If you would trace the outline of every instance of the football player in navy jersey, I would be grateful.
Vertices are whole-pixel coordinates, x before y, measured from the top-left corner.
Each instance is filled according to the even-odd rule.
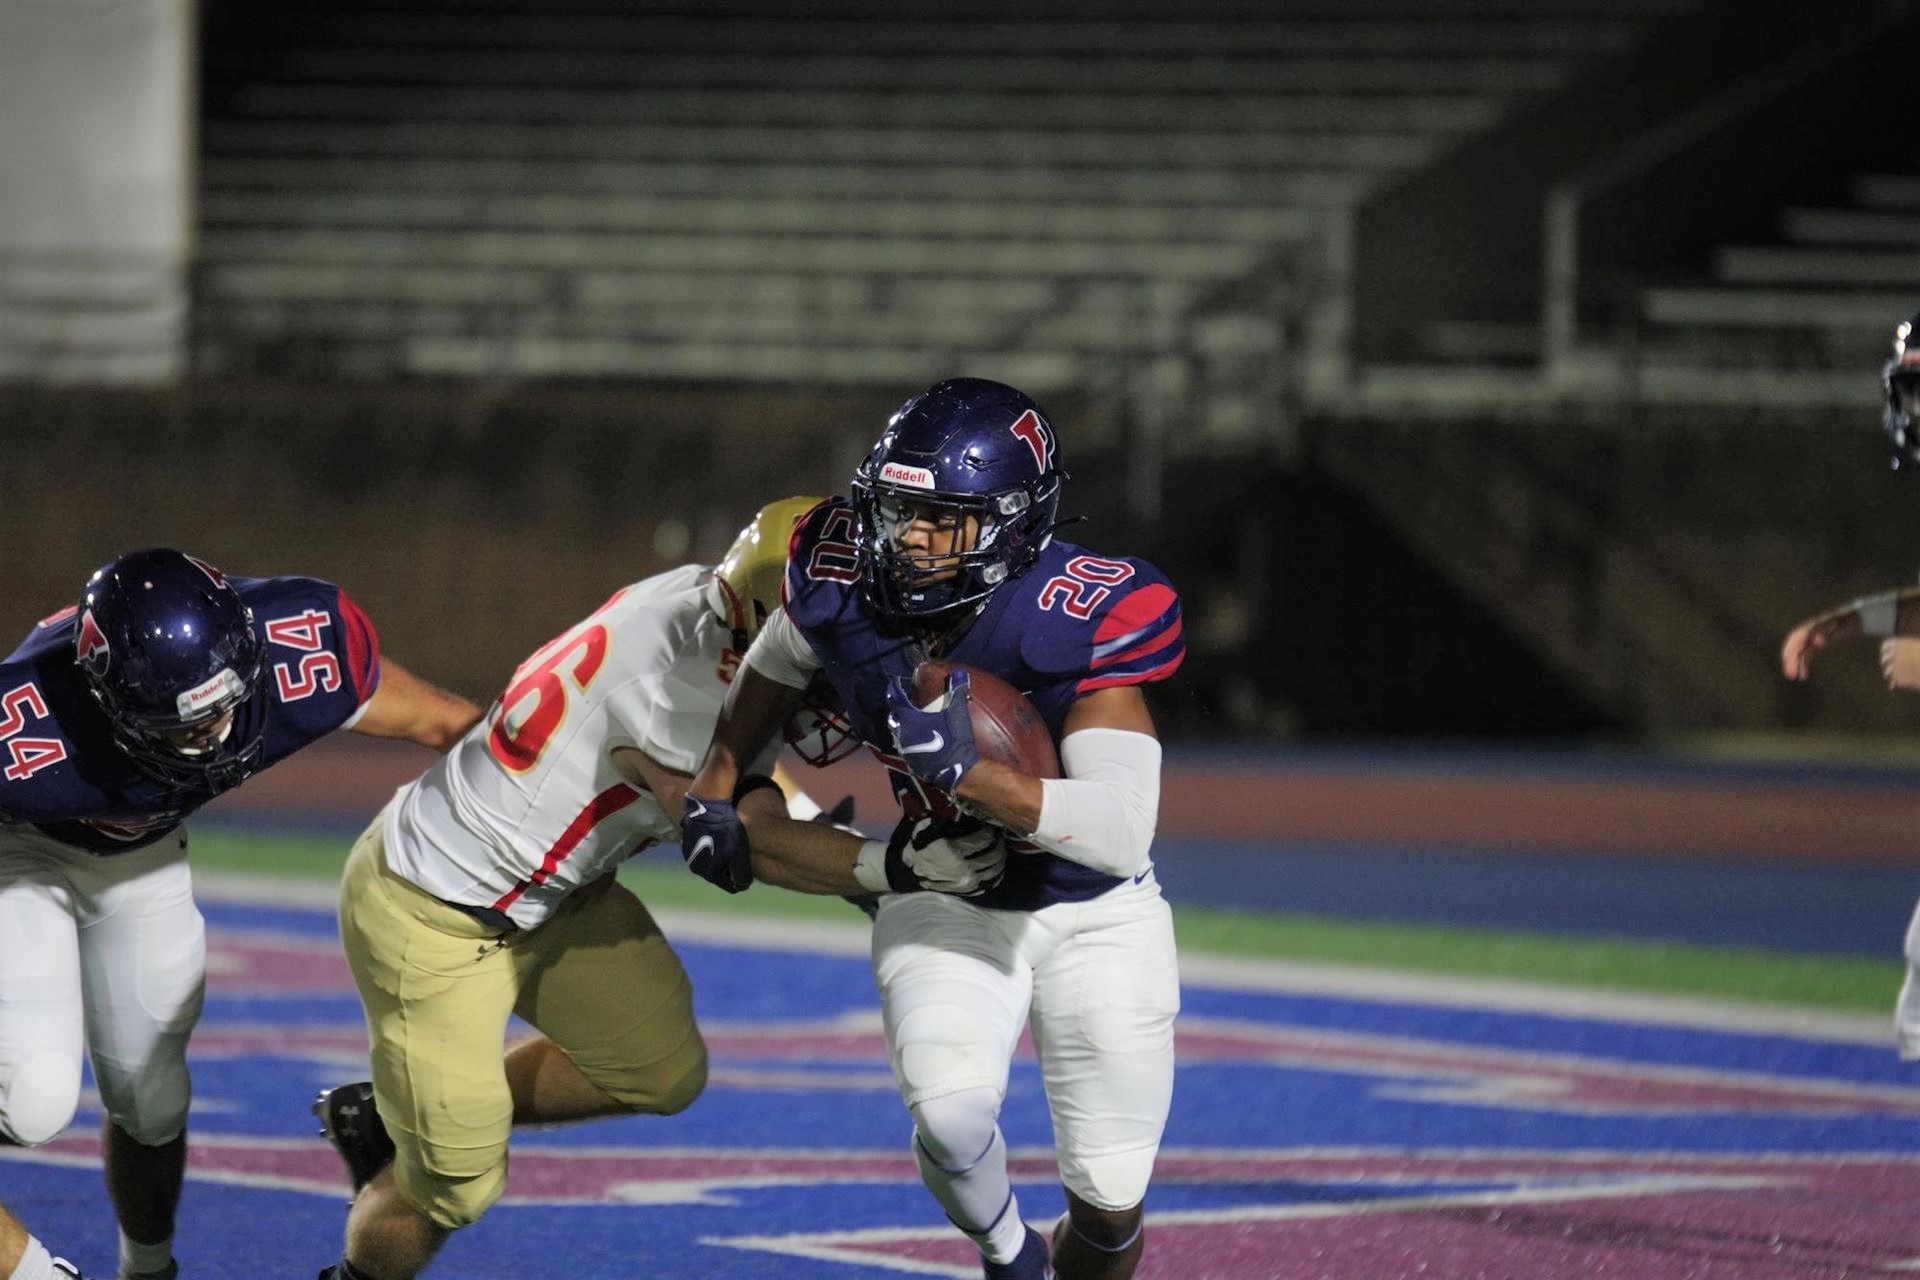
[[[479,707],[426,683],[380,655],[374,627],[339,587],[311,578],[229,579],[208,564],[172,549],[123,554],[91,575],[76,605],[42,621],[0,666],[0,1141],[29,1146],[48,1142],[66,1128],[78,1107],[83,1042],[90,1055],[102,1104],[105,1174],[120,1228],[120,1272],[127,1278],[175,1276],[171,1242],[184,1169],[189,1086],[185,1045],[201,1009],[205,970],[204,925],[192,897],[183,820],[214,797],[339,727],[445,749],[480,717]]]
[[[913,1149],[925,1183],[953,1222],[979,1245],[986,1277],[1082,1280],[1131,1277],[1144,1250],[1142,1205],[1170,1105],[1178,989],[1172,925],[1148,856],[1157,816],[1161,751],[1141,687],[1172,676],[1185,655],[1178,595],[1147,561],[1096,554],[1054,538],[1062,476],[1053,428],[1038,405],[1013,387],[974,378],[941,381],[900,408],[854,477],[852,498],[825,501],[795,528],[784,605],[754,641],[687,799],[682,851],[692,869],[733,892],[759,877],[802,888],[781,868],[789,851],[844,835],[771,817],[744,827],[732,802],[758,783],[740,769],[776,731],[817,672],[830,680],[854,729],[886,765],[905,818],[892,841],[861,846],[849,870],[880,897],[871,946],[893,1070],[914,1124]],[[911,673],[926,658],[944,658],[995,673],[1028,695],[1053,730],[1065,777],[1043,780],[977,754],[962,672],[930,710],[914,705]],[[997,1118],[1022,1026],[1030,1026],[1047,1093],[1068,1209],[1048,1241],[1021,1220]],[[950,830],[978,818],[1019,838],[996,879],[972,892],[920,892],[919,831]]]
[[[1879,666],[1890,691],[1920,692],[1920,587],[1906,586],[1869,594],[1833,606],[1797,624],[1782,641],[1781,664],[1786,679],[1805,682],[1811,678],[1815,656],[1830,648],[1860,638],[1879,640]],[[1895,327],[1891,357],[1882,365],[1883,430],[1893,449],[1893,466],[1920,466],[1920,312]],[[1915,907],[1904,942],[1906,973],[1895,1007],[1897,1047],[1903,1061],[1920,1061],[1920,907]]]

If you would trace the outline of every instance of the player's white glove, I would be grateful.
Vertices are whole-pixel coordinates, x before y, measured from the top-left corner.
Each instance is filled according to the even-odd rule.
[[[957,822],[926,816],[902,819],[884,846],[876,841],[867,842],[855,864],[855,875],[872,891],[900,893],[930,891],[973,897],[997,885],[1006,870],[1007,854],[1001,829],[965,821]]]

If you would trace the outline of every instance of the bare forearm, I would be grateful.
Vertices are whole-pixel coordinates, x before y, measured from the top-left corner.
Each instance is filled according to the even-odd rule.
[[[387,657],[382,660],[381,682],[354,726],[354,731],[369,736],[406,739],[443,752],[448,750],[481,718],[482,710],[474,704],[419,677]]]
[[[1044,792],[1039,779],[994,761],[983,759],[966,774],[954,795],[999,826],[1022,835],[1032,832],[1039,823]]]
[[[746,762],[753,760],[799,703],[803,691],[783,686],[744,667],[738,674],[717,723],[709,748],[690,789],[694,794],[709,797],[731,795]]]
[[[786,817],[743,814],[751,846],[752,868],[756,880],[803,893],[816,894],[856,894],[866,891],[852,869],[865,841],[861,837],[824,824],[798,821]]]

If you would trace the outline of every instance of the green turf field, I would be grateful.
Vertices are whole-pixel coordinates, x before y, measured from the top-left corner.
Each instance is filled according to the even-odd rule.
[[[1826,957],[1680,944],[1573,939],[1558,936],[1352,922],[1320,917],[1271,916],[1174,905],[1177,933],[1182,950],[1243,957],[1338,963],[1429,974],[1493,977],[1638,992],[1663,993],[1807,1006],[1834,1011],[1879,1012],[1891,1010],[1903,973],[1897,961]],[[730,899],[684,871],[669,851],[631,864],[621,875],[647,902],[665,907],[736,910],[802,918],[847,920],[853,909],[836,898],[817,898],[764,887]],[[192,846],[193,865],[199,870],[273,874],[310,881],[337,878],[348,840],[196,830]]]

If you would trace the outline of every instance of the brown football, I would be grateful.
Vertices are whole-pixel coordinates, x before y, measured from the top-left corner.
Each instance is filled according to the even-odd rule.
[[[1061,777],[1056,747],[1046,722],[1032,702],[1008,682],[983,669],[945,660],[931,660],[921,663],[914,672],[913,689],[916,703],[924,708],[942,695],[952,672],[963,670],[969,674],[970,718],[979,757],[992,760],[1041,779]]]

